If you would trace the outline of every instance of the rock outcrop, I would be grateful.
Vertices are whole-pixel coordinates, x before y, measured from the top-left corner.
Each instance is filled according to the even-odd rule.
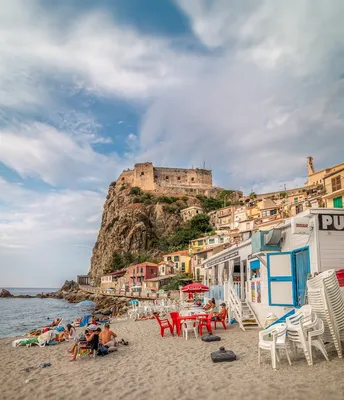
[[[115,255],[127,253],[148,255],[153,260],[161,256],[161,252],[157,250],[156,243],[162,238],[174,233],[178,227],[182,224],[182,219],[179,212],[171,212],[171,208],[162,202],[151,201],[135,202],[135,195],[130,194],[130,186],[115,182],[110,185],[108,195],[104,207],[101,225],[97,241],[93,249],[90,272],[91,277],[98,283],[102,275]],[[183,193],[179,196],[174,193],[173,196],[177,196],[181,199],[175,202],[181,204],[184,200],[184,207],[200,203],[195,197],[189,197],[186,201]],[[152,193],[151,196],[158,197],[162,193],[156,194]]]
[[[3,298],[15,297],[7,290],[5,289],[2,289],[0,293],[0,297]]]

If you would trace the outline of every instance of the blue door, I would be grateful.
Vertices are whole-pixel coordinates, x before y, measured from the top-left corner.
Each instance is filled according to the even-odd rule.
[[[309,248],[306,248],[294,251],[295,272],[296,280],[296,286],[297,306],[301,306],[305,304],[306,291],[306,287],[307,277],[310,271],[310,265]]]

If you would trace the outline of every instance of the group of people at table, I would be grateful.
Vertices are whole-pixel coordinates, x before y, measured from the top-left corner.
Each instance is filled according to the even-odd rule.
[[[202,300],[200,299],[195,300],[193,304],[193,309],[187,311],[188,315],[182,315],[178,318],[177,333],[179,337],[180,335],[181,329],[183,321],[190,320],[194,320],[205,319],[208,321],[225,321],[228,311],[225,303],[220,303],[220,309],[218,312],[214,298],[213,298],[208,301],[208,303],[203,306]]]

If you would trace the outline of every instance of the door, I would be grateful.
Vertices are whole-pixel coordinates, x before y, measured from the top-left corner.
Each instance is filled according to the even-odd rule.
[[[308,274],[310,273],[310,266],[309,247],[304,249],[294,251],[295,268],[296,282],[296,298],[297,306],[301,306],[305,304],[306,292],[306,286]]]
[[[284,252],[282,253],[273,253],[267,254],[268,283],[269,305],[274,306],[295,306],[295,275],[293,265],[293,252]]]

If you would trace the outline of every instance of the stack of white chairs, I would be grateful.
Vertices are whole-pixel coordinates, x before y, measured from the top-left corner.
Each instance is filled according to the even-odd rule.
[[[344,340],[344,302],[336,275],[334,270],[328,270],[307,281],[307,291],[308,301],[319,318],[323,320],[324,326],[324,330],[323,341],[333,344],[337,352],[339,358],[342,358],[342,349],[341,340]]]
[[[306,305],[291,316],[286,318],[287,332],[288,339],[292,346],[293,352],[296,357],[297,353],[297,349],[300,348],[302,349],[309,366],[313,365],[312,347],[318,348],[322,353],[328,362],[328,357],[322,338],[324,331],[324,326],[323,322],[312,309],[311,305]]]

